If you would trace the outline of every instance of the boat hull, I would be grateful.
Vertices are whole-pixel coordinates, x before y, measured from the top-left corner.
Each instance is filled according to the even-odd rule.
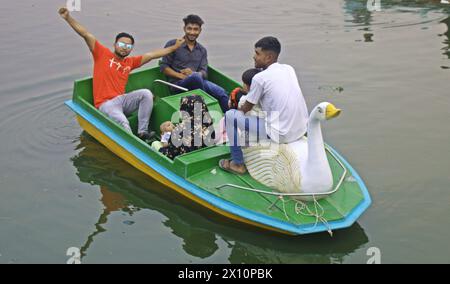
[[[253,226],[266,230],[274,231],[275,232],[290,235],[295,235],[295,233],[284,231],[248,220],[219,209],[219,208],[213,206],[187,191],[183,188],[174,183],[141,161],[131,153],[119,145],[86,120],[80,116],[76,116],[77,120],[81,128],[103,145],[109,150],[135,168],[139,170],[161,184],[175,191],[194,202],[224,217],[237,221],[237,222]]]

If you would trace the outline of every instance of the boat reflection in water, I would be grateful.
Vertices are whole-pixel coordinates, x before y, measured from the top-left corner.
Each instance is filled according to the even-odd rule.
[[[106,231],[105,227],[111,214],[117,212],[132,215],[141,210],[155,210],[165,216],[162,223],[171,230],[172,234],[183,240],[182,248],[186,254],[205,260],[219,250],[218,241],[220,240],[226,243],[231,252],[228,257],[229,263],[339,263],[343,261],[345,256],[353,252],[368,242],[368,238],[362,228],[356,223],[348,229],[335,232],[333,239],[326,233],[293,237],[260,230],[236,223],[230,226],[230,220],[218,216],[205,209],[201,208],[179,196],[132,167],[117,157],[87,134],[83,132],[80,137],[80,142],[77,148],[80,152],[72,158],[73,163],[77,170],[77,174],[81,182],[98,185],[101,195],[100,200],[104,208],[95,225],[81,249],[82,257],[86,256],[98,236]],[[142,240],[143,244],[152,240]]]
[[[443,53],[449,60],[450,58],[450,17],[447,17],[447,18],[441,21],[441,23],[446,25],[446,32],[440,35],[441,36],[445,36],[443,43],[445,45],[443,49]],[[446,69],[450,69],[450,67],[448,66],[441,66],[441,68]]]

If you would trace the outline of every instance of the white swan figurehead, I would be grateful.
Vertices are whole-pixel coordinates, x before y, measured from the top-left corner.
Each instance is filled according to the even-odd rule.
[[[263,184],[284,193],[322,193],[330,191],[333,186],[333,179],[326,153],[321,128],[321,122],[337,117],[342,112],[332,104],[327,102],[322,102],[311,111],[308,122],[307,132],[308,137],[303,137],[299,140],[288,144],[275,144],[254,146],[243,149],[245,164],[251,176]]]

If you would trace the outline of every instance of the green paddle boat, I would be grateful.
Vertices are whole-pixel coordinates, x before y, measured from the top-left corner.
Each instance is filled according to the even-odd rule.
[[[232,220],[265,229],[291,235],[298,235],[323,232],[350,227],[371,204],[371,199],[364,183],[357,173],[344,158],[329,145],[325,145],[326,155],[332,173],[333,187],[329,192],[318,194],[284,193],[257,181],[248,173],[241,176],[232,174],[222,170],[218,165],[220,159],[229,158],[230,154],[228,146],[222,145],[211,146],[179,156],[172,160],[163,155],[135,136],[127,132],[123,128],[94,107],[92,91],[92,78],[85,78],[74,82],[73,99],[64,103],[74,112],[81,127],[90,135],[112,152],[136,168],[168,188],[224,217],[224,221]],[[151,90],[155,97],[150,126],[151,130],[159,133],[159,127],[162,122],[169,120],[175,121],[173,114],[178,112],[181,97],[194,94],[202,96],[210,112],[223,115],[217,100],[200,90],[188,91],[174,95],[166,83],[167,79],[160,71],[158,66],[137,71],[130,75],[126,92],[144,88]],[[241,85],[210,66],[208,73],[208,79],[224,88],[228,92]],[[137,112],[128,118],[133,131],[137,131]],[[303,201],[296,197],[305,197]],[[216,114],[215,120],[221,119]]]

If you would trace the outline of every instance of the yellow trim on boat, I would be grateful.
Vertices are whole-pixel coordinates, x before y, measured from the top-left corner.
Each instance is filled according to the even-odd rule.
[[[295,234],[264,225],[235,215],[215,207],[201,199],[179,186],[175,184],[138,159],[129,152],[100,131],[94,126],[86,120],[81,117],[82,116],[77,115],[77,119],[81,127],[98,141],[111,151],[134,167],[146,174],[160,183],[174,190],[193,201],[221,215],[239,222],[265,229],[289,235],[295,235]]]

